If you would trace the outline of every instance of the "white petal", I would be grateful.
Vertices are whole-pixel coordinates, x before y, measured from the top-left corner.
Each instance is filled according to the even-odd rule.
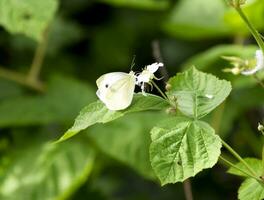
[[[137,83],[141,84],[142,83],[148,83],[152,78],[153,74],[151,73],[147,70],[143,70],[142,73],[140,73],[137,77]]]
[[[256,53],[256,64],[255,68],[254,68],[250,70],[246,70],[241,72],[241,74],[246,75],[251,75],[264,68],[264,56],[262,50],[257,50]]]
[[[163,63],[159,63],[157,62],[152,64],[147,66],[147,70],[151,72],[151,73],[155,73],[157,71],[159,67],[163,67],[165,65]]]

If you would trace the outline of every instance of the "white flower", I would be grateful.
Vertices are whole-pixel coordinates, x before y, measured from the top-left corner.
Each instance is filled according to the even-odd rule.
[[[255,58],[256,60],[256,65],[253,69],[247,70],[242,71],[241,74],[246,75],[251,75],[264,68],[264,56],[262,50],[258,50],[257,49]]]
[[[144,84],[147,83],[151,85],[152,87],[151,80],[153,79],[157,79],[154,74],[159,68],[159,67],[163,67],[164,65],[163,63],[159,63],[157,62],[150,65],[147,65],[142,72],[136,75],[136,85],[142,86],[141,87],[143,94],[145,94],[144,91]]]

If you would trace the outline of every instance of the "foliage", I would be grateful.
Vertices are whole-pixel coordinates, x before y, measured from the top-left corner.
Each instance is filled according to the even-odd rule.
[[[264,27],[263,20],[264,0],[247,0],[243,6],[237,8],[228,1],[216,0],[95,0],[91,1],[79,0],[0,0],[0,195],[0,199],[41,199],[45,200],[82,199],[149,199],[153,200],[178,198],[183,199],[184,194],[181,183],[191,182],[194,199],[234,199],[237,191],[240,200],[260,200],[264,198],[263,173],[263,147],[264,137],[257,129],[258,123],[263,121],[263,94],[261,84],[264,77],[263,70],[252,76],[235,75],[223,71],[232,68],[232,64],[223,58],[246,60],[245,65],[255,63],[255,51],[264,47],[255,28],[261,33]],[[131,106],[124,110],[110,111],[96,96],[96,79],[103,74],[110,72],[128,72],[132,70],[138,75],[146,65],[162,60],[165,67],[158,70],[155,74],[154,84],[146,84],[147,95],[137,92],[141,90],[137,85]],[[132,56],[136,54],[135,65],[130,69]],[[242,19],[239,9],[243,12],[248,22]],[[235,176],[240,176],[244,180],[239,187],[240,182]],[[239,161],[236,165],[230,154]],[[226,163],[229,167],[228,174],[225,173]]]

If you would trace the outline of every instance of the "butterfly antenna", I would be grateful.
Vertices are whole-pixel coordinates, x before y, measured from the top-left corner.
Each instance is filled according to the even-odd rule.
[[[130,67],[130,71],[132,71],[132,70],[135,65],[135,61],[136,55],[133,55],[133,57]]]

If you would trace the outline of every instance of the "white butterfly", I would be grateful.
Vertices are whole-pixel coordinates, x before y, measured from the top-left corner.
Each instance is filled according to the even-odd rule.
[[[109,110],[122,110],[126,108],[131,104],[133,97],[136,82],[136,78],[134,73],[132,70],[130,73],[116,72],[108,73],[103,75],[97,79],[96,83],[98,87],[98,89],[96,93],[99,98],[106,106]]]

